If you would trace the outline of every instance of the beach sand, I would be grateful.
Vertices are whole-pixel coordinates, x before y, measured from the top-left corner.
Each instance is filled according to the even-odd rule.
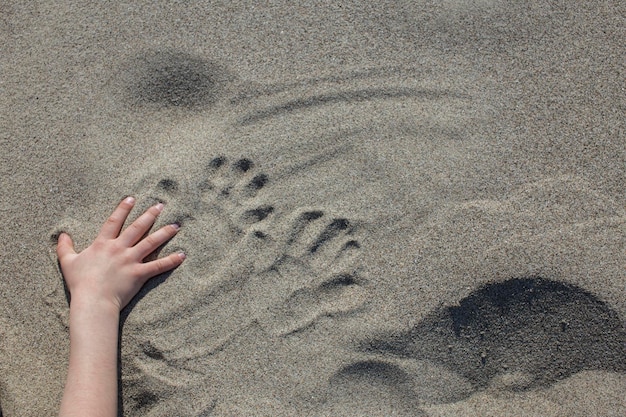
[[[67,298],[54,252],[54,233],[69,231],[80,250],[89,244],[118,200],[131,193],[139,200],[134,215],[158,200],[166,204],[157,226],[178,220],[183,228],[161,253],[184,250],[189,259],[173,273],[153,279],[123,313],[121,344],[121,414],[131,416],[626,416],[626,184],[624,58],[626,5],[618,1],[546,1],[448,0],[444,1],[324,2],[215,2],[5,2],[0,5],[0,169],[2,173],[0,285],[0,416],[55,416],[63,392],[69,350]]]

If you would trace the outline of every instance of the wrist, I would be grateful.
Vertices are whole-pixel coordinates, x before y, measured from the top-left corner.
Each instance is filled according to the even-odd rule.
[[[80,299],[72,299],[70,307],[69,323],[70,343],[70,356],[77,355],[84,358],[91,357],[108,357],[108,354],[99,355],[99,353],[112,351],[116,351],[119,331],[119,322],[120,314],[118,309],[111,303],[104,300],[91,300],[82,298]]]
[[[97,319],[115,318],[119,320],[120,311],[119,306],[113,302],[102,298],[82,296],[72,296],[70,303],[70,316],[85,316]]]

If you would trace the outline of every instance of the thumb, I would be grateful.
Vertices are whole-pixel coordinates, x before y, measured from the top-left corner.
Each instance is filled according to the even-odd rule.
[[[68,255],[75,255],[76,253],[74,249],[74,244],[71,238],[67,233],[64,232],[59,235],[57,243],[57,255],[60,261]]]

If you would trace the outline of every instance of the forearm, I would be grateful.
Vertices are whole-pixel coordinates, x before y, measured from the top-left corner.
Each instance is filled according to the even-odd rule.
[[[60,417],[82,416],[113,417],[117,416],[117,400],[118,392],[117,388],[118,368],[117,360],[119,321],[119,311],[112,305],[94,300],[73,300],[70,309],[70,354],[67,381],[61,406]]]

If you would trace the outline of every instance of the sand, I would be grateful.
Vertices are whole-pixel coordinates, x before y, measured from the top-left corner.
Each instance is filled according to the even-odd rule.
[[[67,301],[50,236],[62,229],[72,234],[80,249],[87,246],[110,211],[124,195],[136,195],[141,209],[159,200],[167,204],[159,224],[181,221],[182,231],[162,251],[185,250],[189,259],[173,273],[153,279],[124,312],[121,342],[121,400],[124,416],[626,416],[626,258],[625,5],[618,1],[544,1],[448,0],[407,2],[226,2],[3,2],[0,6],[0,169],[2,173],[0,285],[0,414],[5,417],[55,415],[62,394],[68,357]]]

